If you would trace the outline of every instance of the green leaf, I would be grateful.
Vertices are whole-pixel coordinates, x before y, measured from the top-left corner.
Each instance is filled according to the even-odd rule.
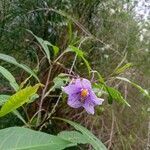
[[[45,41],[41,38],[35,35],[32,31],[28,30],[27,31],[33,35],[42,47],[44,51],[49,62],[50,62],[50,53],[49,49],[47,45],[47,41]]]
[[[37,76],[34,72],[35,71],[32,71],[29,67],[24,64],[21,64],[17,66],[23,69],[31,75],[36,78],[38,82],[40,82]]]
[[[40,84],[36,84],[36,85],[32,87],[32,86],[27,87],[19,91],[13,95],[9,97],[9,99],[7,101],[2,107],[0,111],[0,117],[1,117],[13,111],[24,104],[25,103],[29,101],[31,96],[35,94],[40,86],[42,85]]]
[[[59,50],[60,49],[56,46],[52,44],[48,41],[45,41],[45,45],[46,44],[52,47],[54,52],[54,56],[56,56],[58,54]]]
[[[117,77],[115,78],[129,83],[140,91],[146,96],[150,99],[150,96],[147,90],[142,88],[142,87],[133,82],[126,78],[122,77]]]
[[[27,83],[31,77],[30,75],[29,77],[25,79],[25,80],[21,82],[20,87],[21,90],[26,84],[27,86]]]
[[[94,87],[98,88],[98,87],[103,91],[107,92],[108,96],[108,100],[109,104],[112,104],[113,100],[119,103],[124,104],[125,104],[130,107],[130,105],[123,97],[121,93],[117,90],[104,84],[100,84],[102,83],[98,84],[96,84],[98,83],[94,84]]]
[[[28,73],[37,79],[38,83],[39,81],[39,80],[36,74],[27,66],[23,64],[18,63],[15,58],[11,57],[11,56],[0,53],[0,60],[2,60],[15,65],[16,66],[23,69]]]
[[[18,127],[11,127],[9,128],[8,128],[0,130],[0,135],[3,135],[1,136],[0,137],[0,150],[63,150],[64,148],[72,146],[73,144],[70,142],[53,135],[50,135],[42,132],[36,131],[30,129]]]
[[[0,95],[0,106],[1,106],[9,99],[10,95]]]
[[[5,103],[7,102],[10,97],[10,95],[0,95],[0,106],[1,106]],[[26,121],[24,120],[20,113],[16,110],[13,111],[14,115],[15,115],[25,124],[27,125]]]
[[[26,122],[19,112],[20,111],[14,110],[13,113],[15,115],[27,126],[28,126],[27,122]]]
[[[88,70],[88,71],[90,75],[91,68],[88,61],[85,59],[84,55],[85,55],[83,51],[79,49],[78,48],[71,45],[70,44],[68,50],[67,48],[68,52],[71,51],[76,53],[78,57],[80,57],[84,62]]]
[[[2,60],[10,63],[16,65],[18,64],[15,58],[11,57],[11,56],[0,53],[0,59]]]
[[[88,142],[84,136],[82,136],[84,135],[77,131],[63,131],[59,133],[58,136],[65,140],[69,141],[73,143],[80,144],[87,144]]]
[[[0,67],[0,72],[9,82],[12,87],[15,91],[19,90],[19,86],[16,81],[13,75],[5,68],[1,66]]]
[[[108,99],[109,103],[112,103],[113,101],[114,100],[119,103],[124,104],[125,104],[130,107],[130,104],[124,99],[119,91],[111,87],[105,86],[107,91],[109,95]]]
[[[67,75],[62,73],[60,74],[56,77],[54,79],[54,81],[53,79],[55,89],[61,89],[62,86],[66,85],[67,82],[69,82],[69,79]]]
[[[107,150],[107,149],[103,143],[94,135],[87,129],[80,125],[74,122],[69,120],[56,117],[54,119],[62,120],[62,121],[66,122],[72,126],[77,130],[81,132],[84,137],[88,142],[88,143],[92,145],[95,150]]]
[[[116,68],[113,74],[119,74],[124,72],[124,71],[132,66],[132,63],[128,63],[123,66],[119,68]]]
[[[91,68],[88,61],[84,58],[86,57],[81,57],[85,64],[88,70],[89,75],[90,74]]]
[[[47,97],[51,91],[55,91],[55,89],[61,89],[62,86],[66,85],[67,81],[68,83],[69,81],[70,80],[66,74],[60,73],[62,74],[60,74],[56,77],[55,77],[53,81],[54,83],[54,85],[46,92],[45,97]]]
[[[83,51],[74,46],[70,45],[69,46],[68,52],[69,51],[71,51],[76,53],[79,57],[83,57],[85,55]]]
[[[38,98],[39,98],[39,95],[38,94],[34,94],[30,97],[30,101],[29,99],[28,103],[32,103],[33,102]]]

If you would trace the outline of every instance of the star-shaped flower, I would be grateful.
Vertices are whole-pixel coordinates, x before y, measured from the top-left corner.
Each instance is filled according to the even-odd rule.
[[[93,114],[94,114],[94,107],[97,105],[101,105],[104,100],[105,99],[98,98],[95,94],[92,89],[91,82],[88,80],[84,78],[77,78],[79,79],[75,79],[70,82],[68,86],[64,87],[63,86],[63,90],[67,95],[68,93],[68,102],[67,102],[69,106],[75,108],[84,107],[84,109],[88,112],[86,113]]]

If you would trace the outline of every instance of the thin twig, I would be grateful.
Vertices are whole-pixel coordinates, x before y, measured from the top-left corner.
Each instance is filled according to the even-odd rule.
[[[57,107],[61,97],[62,97],[62,93],[61,92],[53,108],[50,113],[49,113],[47,117],[42,123],[37,126],[37,128],[40,127],[40,128],[44,126],[44,125],[51,117],[55,112],[56,108]]]
[[[54,61],[53,63],[56,63],[67,51],[65,49]]]
[[[75,64],[77,58],[77,54],[76,54],[73,61],[72,65],[70,69],[69,73],[70,75],[72,71]]]
[[[110,149],[112,145],[112,141],[114,130],[114,126],[115,118],[113,110],[112,111],[112,120],[111,131],[109,141],[108,150]]]
[[[73,70],[73,68],[75,64],[77,58],[77,54],[76,54],[73,61],[72,65],[70,69],[69,74],[71,74]],[[86,37],[82,40],[81,41],[79,44],[78,49],[81,47],[82,43],[86,41],[86,40],[90,38],[91,37]]]
[[[147,143],[146,150],[149,150],[150,148],[150,117],[149,117],[148,130],[148,138]]]
[[[50,76],[52,68],[52,66],[50,66],[50,67],[47,78],[45,86],[42,92],[42,94],[39,106],[39,111],[37,119],[37,121],[36,125],[38,126],[41,120],[41,112],[43,103],[45,96],[46,91],[49,83]]]
[[[56,110],[56,106],[57,107],[60,100],[62,96],[62,92],[61,92],[53,108],[49,114],[48,117],[48,119],[51,118],[52,114],[54,114]]]
[[[39,110],[34,114],[30,120],[30,124],[32,121],[36,116],[36,114],[37,116],[40,111],[44,111],[46,110],[43,109]]]

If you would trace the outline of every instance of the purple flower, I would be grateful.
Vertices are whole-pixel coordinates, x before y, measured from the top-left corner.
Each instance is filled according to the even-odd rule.
[[[91,84],[89,80],[82,78],[78,78],[80,79],[73,79],[71,83],[70,82],[68,86],[64,87],[63,86],[63,91],[68,94],[68,102],[67,102],[70,107],[77,108],[82,107],[88,112],[86,113],[93,114],[94,114],[94,107],[97,105],[101,105],[104,100],[99,98],[97,98],[97,97],[93,91],[92,88]]]

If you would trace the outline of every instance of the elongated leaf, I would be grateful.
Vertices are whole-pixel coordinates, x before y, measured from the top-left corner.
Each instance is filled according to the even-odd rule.
[[[27,122],[26,122],[19,112],[20,111],[14,110],[13,113],[15,115],[27,126],[28,126]]]
[[[150,99],[150,96],[147,90],[142,88],[142,87],[133,82],[126,78],[122,77],[115,77],[118,79],[129,83],[139,90],[140,91],[146,96]]]
[[[10,95],[0,95],[0,106],[1,106],[7,102],[10,97]],[[26,121],[24,120],[20,113],[16,110],[14,110],[13,113],[15,115],[25,124],[27,125]]]
[[[130,107],[130,104],[124,99],[122,95],[119,91],[112,87],[110,87],[105,84],[100,84],[102,83],[98,84],[96,83],[95,82],[94,87],[101,89],[103,92],[104,93],[105,91],[108,96],[108,100],[109,104],[112,104],[113,101],[115,101],[122,104],[125,104]]]
[[[10,95],[0,95],[0,106],[1,106],[9,99]]]
[[[27,31],[33,35],[42,47],[44,51],[49,62],[50,62],[50,53],[49,49],[47,45],[47,41],[45,41],[41,38],[35,35],[32,31],[28,30]]]
[[[76,47],[71,45],[69,45],[69,49],[68,50],[76,53],[79,57],[84,56],[84,52]]]
[[[50,43],[49,41],[45,41],[45,45],[46,43],[47,45],[52,47],[54,52],[54,56],[56,56],[58,53],[59,52],[59,48],[56,46]]]
[[[107,149],[103,143],[94,135],[87,129],[80,125],[74,122],[69,120],[56,117],[53,119],[56,119],[61,120],[66,122],[72,126],[77,130],[81,132],[84,137],[85,137],[89,144],[91,144],[95,150],[107,150]]]
[[[24,104],[25,103],[29,101],[30,97],[36,93],[38,89],[41,85],[42,84],[36,84],[36,85],[32,87],[32,86],[27,87],[19,91],[13,95],[9,97],[9,99],[7,101],[2,107],[0,111],[0,117],[1,117],[11,112],[12,111],[13,111]]]
[[[38,77],[37,76],[29,67],[24,64],[20,64],[17,66],[23,69],[31,75],[36,78],[38,82],[40,82]]]
[[[37,79],[38,82],[39,80],[36,74],[27,66],[23,64],[18,63],[15,58],[11,57],[11,56],[0,53],[0,60],[2,60],[15,65],[16,66],[23,69],[28,73]]]
[[[7,79],[14,90],[17,91],[19,88],[19,86],[16,81],[13,75],[5,68],[1,66],[0,67],[0,73]]]
[[[132,63],[128,63],[123,66],[116,69],[113,74],[119,74],[124,72],[124,71],[132,66]]]
[[[20,87],[21,90],[27,83],[31,77],[30,75],[29,77],[25,79],[25,80],[21,82]]]
[[[62,138],[63,139],[64,139],[73,143],[82,144],[87,144],[88,142],[88,140],[83,136],[84,135],[77,131],[63,131],[59,133],[58,136]]]
[[[15,58],[11,57],[11,56],[0,53],[0,59],[2,60],[10,63],[16,65],[18,64]]]
[[[33,94],[30,98],[30,100],[26,103],[31,103],[34,102],[38,97],[39,99],[39,95],[37,94]]]
[[[66,85],[67,81],[68,83],[69,81],[70,80],[66,74],[60,73],[62,74],[60,74],[56,77],[55,77],[53,81],[54,83],[54,85],[46,92],[45,97],[48,96],[51,91],[55,91],[55,89],[61,89],[62,86]]]
[[[108,100],[111,104],[113,100],[114,100],[119,103],[124,104],[125,104],[130,107],[130,104],[124,99],[119,91],[111,87],[105,86],[106,90],[107,91],[109,95]]]
[[[1,136],[0,137],[0,150],[63,150],[63,149],[72,145],[71,142],[68,141],[56,136],[36,131],[34,131],[30,129],[18,127],[12,127],[8,128],[0,130],[0,135],[3,135]]]
[[[84,58],[86,57],[81,56],[81,57],[85,64],[88,70],[88,71],[90,75],[91,68],[88,61]]]
[[[70,79],[69,79],[67,75],[66,77],[66,75],[61,73],[61,75],[60,73],[57,77],[53,78],[55,79],[53,80],[55,89],[61,89],[62,86],[66,85],[67,81],[68,83]]]

